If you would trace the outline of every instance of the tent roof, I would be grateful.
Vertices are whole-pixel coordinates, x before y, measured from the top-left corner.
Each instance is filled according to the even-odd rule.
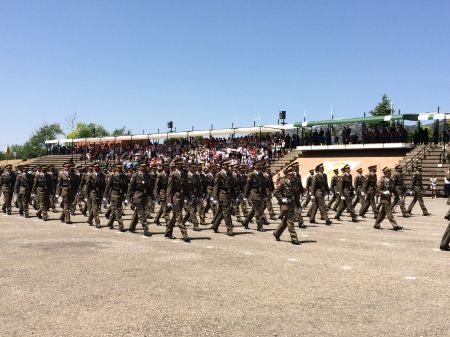
[[[60,139],[49,140],[44,143],[47,144],[53,144],[89,143],[94,143],[122,141],[168,139],[179,139],[191,137],[206,136],[206,137],[213,136],[244,135],[243,134],[261,133],[259,132],[268,133],[280,132],[283,130],[290,130],[295,128],[293,124],[287,124],[283,125],[268,125],[251,127],[219,129],[172,132],[148,134],[129,135],[113,137],[115,136],[92,138]]]

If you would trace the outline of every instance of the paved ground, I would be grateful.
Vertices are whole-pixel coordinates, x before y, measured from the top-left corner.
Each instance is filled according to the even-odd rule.
[[[0,336],[294,336],[450,336],[450,254],[437,249],[446,224],[443,218],[447,208],[444,200],[425,200],[433,216],[427,217],[417,215],[404,221],[397,219],[407,229],[395,233],[385,221],[383,230],[372,230],[373,221],[370,217],[357,224],[348,222],[348,217],[330,227],[320,224],[298,231],[302,246],[290,245],[287,231],[283,236],[284,242],[276,242],[270,232],[264,233],[237,228],[239,235],[233,238],[214,233],[206,227],[201,233],[189,232],[195,239],[191,244],[163,239],[163,228],[151,224],[152,237],[89,227],[82,216],[76,216],[74,225],[65,225],[56,220],[44,223],[35,218],[25,219],[16,215],[0,217]],[[176,228],[175,235],[181,236]]]

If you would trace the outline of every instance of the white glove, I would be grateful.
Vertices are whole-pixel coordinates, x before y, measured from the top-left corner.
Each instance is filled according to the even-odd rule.
[[[247,202],[247,198],[243,198],[243,201],[246,202]]]
[[[315,196],[311,196],[310,199],[314,201],[315,200]]]
[[[125,205],[128,205],[129,204],[129,200],[127,199],[124,201]]]
[[[167,207],[170,208],[174,207],[173,206],[172,203],[167,203]]]
[[[55,198],[58,199],[59,199],[59,195],[55,195]]]
[[[384,191],[383,194],[387,196],[391,194],[390,193],[389,191]]]
[[[210,197],[210,200],[211,202],[215,200],[214,199],[213,197]]]
[[[103,202],[105,202],[106,204],[107,200],[106,198],[105,198],[103,198]]]
[[[365,194],[366,196],[365,192],[361,192],[361,194],[364,198]]]
[[[86,197],[84,200],[87,204],[88,200]]]
[[[343,196],[341,196],[341,200],[345,200],[345,197]]]
[[[31,196],[33,199],[36,195],[35,194],[31,194]]]
[[[211,201],[214,203],[212,204],[218,205],[218,201],[216,200]]]
[[[288,202],[287,198],[282,198],[282,200],[281,200],[283,204],[287,204]]]

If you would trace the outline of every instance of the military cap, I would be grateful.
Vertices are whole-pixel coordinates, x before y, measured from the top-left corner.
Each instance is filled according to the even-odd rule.
[[[310,172],[308,173],[314,173],[314,170],[312,169],[308,171]]]
[[[175,161],[173,161],[169,163],[169,167],[172,168],[176,166]]]
[[[116,168],[123,168],[123,164],[122,163],[118,163],[113,166]]]
[[[63,164],[63,167],[72,167],[72,163],[68,162],[67,162]],[[52,168],[54,166],[50,165],[49,164],[48,168]]]
[[[144,168],[148,167],[148,163],[144,161],[145,162],[140,163],[138,166],[138,167],[143,168]]]
[[[356,171],[360,173],[364,170],[362,168],[358,168]]]
[[[197,168],[197,164],[195,163],[189,163],[188,167],[191,168],[197,169],[195,168]]]
[[[157,166],[158,169],[162,169],[164,165],[161,163],[160,162]]]
[[[100,164],[97,162],[92,165],[94,167],[100,167]]]
[[[225,159],[221,161],[220,164],[221,166],[225,165],[229,165],[230,163],[230,161],[226,159]]]
[[[377,165],[370,165],[372,166],[368,166],[368,169],[377,168]]]
[[[74,167],[79,170],[83,168],[82,164],[78,164]]]
[[[261,167],[262,169],[262,163],[258,162],[254,163],[254,168],[260,169]]]
[[[343,171],[351,168],[350,167],[347,163],[346,165],[344,165],[341,169],[341,171]]]
[[[317,165],[315,169],[317,171],[324,168],[324,167],[323,163],[321,163]]]
[[[422,169],[421,165],[419,165],[415,168],[418,170],[421,170]]]
[[[400,164],[399,164],[395,166],[395,169],[401,169],[402,168]]]
[[[333,172],[337,173],[340,171],[338,170],[340,169],[336,168],[332,170],[334,171]]]
[[[284,175],[295,174],[295,170],[291,167],[290,167],[286,169],[284,173],[286,174]]]
[[[387,173],[391,172],[391,169],[387,167],[384,167],[382,170],[383,173]]]

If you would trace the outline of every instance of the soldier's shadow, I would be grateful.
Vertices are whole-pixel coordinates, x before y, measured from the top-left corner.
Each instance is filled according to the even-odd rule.
[[[234,236],[245,235],[249,234],[253,235],[255,234],[254,232],[250,232],[246,231],[247,232],[234,232]],[[225,232],[224,234],[226,234]]]
[[[191,237],[191,241],[198,240],[211,240],[211,237]]]

